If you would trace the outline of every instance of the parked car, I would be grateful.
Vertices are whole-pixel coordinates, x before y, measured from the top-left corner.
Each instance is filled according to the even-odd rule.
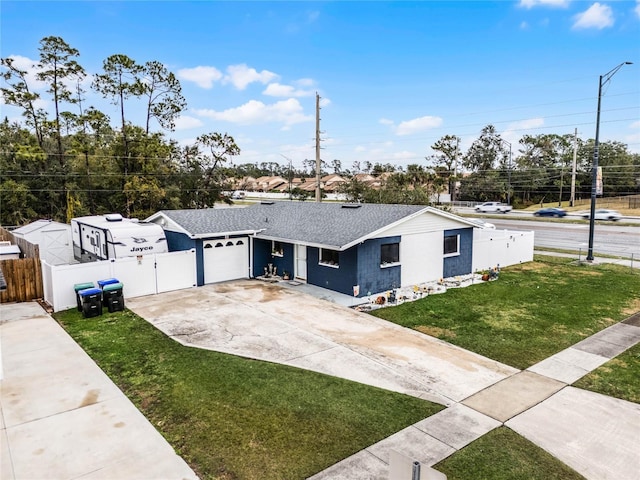
[[[567,215],[566,210],[556,207],[550,207],[546,208],[543,208],[536,211],[533,215],[537,217],[550,217],[561,218]]]
[[[486,202],[476,206],[475,211],[481,213],[487,212],[492,213],[506,213],[512,210],[512,206],[498,202]]]
[[[605,220],[616,221],[621,220],[622,216],[619,212],[615,210],[605,209],[596,209],[594,215],[594,220]],[[581,213],[582,217],[586,219],[590,219],[590,211],[586,211]]]

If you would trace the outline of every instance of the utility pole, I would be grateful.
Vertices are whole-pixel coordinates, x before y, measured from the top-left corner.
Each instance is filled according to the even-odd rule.
[[[316,161],[316,202],[322,202],[321,183],[321,169],[320,146],[320,97],[316,92],[316,135],[315,139]]]
[[[575,183],[576,177],[577,155],[577,128],[575,128],[574,139],[573,159],[572,168],[571,186],[570,201],[570,207],[573,207],[575,202]]]
[[[288,187],[289,199],[291,202],[292,198],[292,159],[282,154],[279,154],[288,161],[289,168],[288,169]]]
[[[459,151],[459,136],[458,138],[456,134],[456,147],[454,159],[454,178],[452,191],[450,191],[452,203],[456,200],[455,196],[457,188],[457,166]]]

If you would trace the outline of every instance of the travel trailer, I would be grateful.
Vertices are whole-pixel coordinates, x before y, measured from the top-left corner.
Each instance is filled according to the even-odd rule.
[[[78,217],[71,220],[74,258],[82,263],[110,259],[168,252],[168,248],[164,231],[161,226],[153,223],[140,222],[134,219],[123,218],[120,214],[109,214],[107,215]]]

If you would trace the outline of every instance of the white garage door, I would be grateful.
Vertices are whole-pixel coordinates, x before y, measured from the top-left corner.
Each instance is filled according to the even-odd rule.
[[[203,243],[204,279],[205,284],[213,283],[242,278],[248,278],[249,260],[249,240],[247,236],[240,238],[236,238],[206,241]]]

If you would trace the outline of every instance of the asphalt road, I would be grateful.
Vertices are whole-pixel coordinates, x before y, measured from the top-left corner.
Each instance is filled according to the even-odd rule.
[[[509,219],[508,214],[503,218],[497,218],[493,217],[486,220],[500,229],[535,231],[535,246],[540,247],[576,250],[586,252],[588,248],[589,228],[588,222],[577,224],[551,220],[547,221],[533,221]],[[612,222],[596,222],[594,233],[594,255],[620,255],[640,260],[640,226],[627,226]]]

